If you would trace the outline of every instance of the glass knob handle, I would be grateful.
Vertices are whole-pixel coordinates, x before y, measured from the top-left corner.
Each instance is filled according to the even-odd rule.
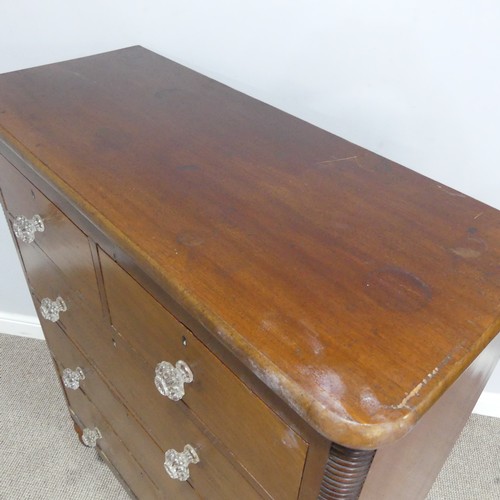
[[[68,368],[64,369],[62,373],[62,378],[64,386],[69,389],[76,390],[80,387],[80,381],[85,379],[85,375],[83,371],[80,367],[76,367],[76,369],[72,370]]]
[[[82,441],[85,446],[90,447],[95,447],[98,439],[102,438],[102,437],[101,433],[97,427],[93,427],[95,428],[84,428],[83,430],[82,437]]]
[[[43,232],[45,228],[42,218],[36,213],[31,219],[21,216],[16,217],[13,226],[14,233],[16,237],[25,243],[30,244],[35,240],[35,232]]]
[[[47,298],[42,299],[40,307],[40,312],[42,317],[52,322],[57,322],[60,317],[60,312],[63,312],[67,310],[67,307],[64,301],[61,297],[58,297],[54,300]]]
[[[155,377],[154,381],[159,393],[175,401],[181,400],[185,393],[184,384],[191,383],[194,377],[192,372],[188,365],[183,360],[177,361],[175,366],[168,362],[164,361],[160,362],[156,367],[155,372]]]
[[[200,461],[199,457],[194,448],[190,444],[186,444],[182,453],[172,449],[168,450],[165,454],[165,464],[164,462],[165,470],[172,479],[176,479],[180,481],[185,481],[190,477],[189,466],[191,463],[195,464]]]

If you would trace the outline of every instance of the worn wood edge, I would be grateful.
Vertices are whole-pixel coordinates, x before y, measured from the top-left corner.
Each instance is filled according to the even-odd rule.
[[[419,421],[412,432],[396,443],[389,444],[378,449],[360,495],[360,500],[412,500],[426,497],[455,443],[463,429],[479,396],[487,383],[500,357],[500,336],[497,336],[459,377],[448,390]]]
[[[141,269],[145,275],[164,289],[167,294],[215,337],[265,384],[321,435],[332,441],[347,447],[359,449],[375,449],[382,445],[392,443],[407,434],[421,417],[459,376],[500,330],[500,314],[460,363],[455,363],[450,370],[449,363],[443,363],[443,367],[448,366],[447,374],[444,378],[441,370],[425,378],[400,401],[387,408],[393,410],[394,418],[388,419],[388,413],[384,422],[368,423],[352,420],[339,411],[337,401],[333,400],[329,406],[312,398],[297,382],[290,378],[235,330],[213,314],[190,294],[176,280],[170,280],[165,269],[156,265],[154,259],[117,228],[74,189],[66,183],[31,151],[0,125],[0,153],[32,180],[36,179],[46,183],[63,199],[71,199],[78,217],[82,218],[89,227],[113,241],[128,254],[142,264]],[[415,405],[409,406],[409,400],[419,398]],[[428,391],[428,383],[432,378],[434,387]]]

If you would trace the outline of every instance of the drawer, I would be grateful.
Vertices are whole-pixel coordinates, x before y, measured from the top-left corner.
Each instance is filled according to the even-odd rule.
[[[71,281],[74,288],[84,301],[94,310],[101,310],[100,299],[88,238],[51,202],[6,160],[0,155],[0,184],[12,225],[18,216],[23,216],[30,219],[36,214],[42,218],[44,228],[43,232],[36,231],[34,235],[35,239],[32,243],[23,242],[21,238],[17,238],[20,251],[24,259],[27,249],[38,246],[53,261],[66,277]]]
[[[228,448],[236,459],[273,498],[297,498],[307,450],[307,443],[297,434],[254,394],[189,331],[108,256],[99,249],[108,304],[113,325],[119,333],[145,360],[145,369],[151,378],[157,364],[163,360],[174,364],[179,360],[185,361],[194,375],[193,382],[185,386],[185,393],[182,400]],[[159,396],[165,407],[177,407],[183,403]]]
[[[67,328],[77,332],[83,332],[90,318],[94,318],[98,322],[102,317],[102,307],[94,308],[85,300],[90,291],[79,281],[79,273],[77,269],[73,269],[73,273],[68,276],[62,273],[58,267],[35,245],[21,245],[20,250],[28,279],[29,288],[39,300],[47,298],[54,301],[59,297],[63,299],[65,310],[60,311],[57,322]],[[42,317],[38,308],[42,328],[51,321]]]
[[[58,361],[60,374],[65,367],[74,370],[77,366],[83,370],[85,377],[80,383],[80,390],[65,389],[71,406],[75,393],[82,392],[95,404],[112,425],[113,429],[131,452],[136,460],[149,472],[152,480],[159,488],[165,498],[181,498],[187,500],[200,497],[211,499],[231,500],[239,496],[249,500],[261,498],[200,430],[192,423],[184,412],[172,412],[165,408],[161,411],[144,406],[140,414],[155,413],[162,423],[165,432],[159,447],[124,406],[117,396],[113,394],[104,382],[102,376],[56,324],[46,326],[45,331],[52,353]],[[175,449],[181,451],[188,442],[194,447],[199,455],[201,462],[190,466],[190,482],[183,482],[169,478],[164,468],[164,454],[167,449]],[[116,359],[108,357],[107,363],[123,370],[128,373],[128,369],[122,369],[130,360],[122,355],[120,349],[113,349],[117,354]],[[119,387],[130,383],[126,377],[120,377]],[[134,395],[138,388],[132,384],[129,389]],[[137,374],[132,370],[132,377]],[[197,491],[195,496],[193,488]]]
[[[51,325],[45,328],[45,333],[51,351],[56,361],[60,377],[65,367],[74,370],[77,366],[83,370],[86,379],[80,381],[80,390],[65,389],[70,406],[79,418],[83,412],[88,411],[82,404],[82,391],[98,410],[101,417],[107,427],[106,431],[97,423],[88,426],[97,426],[104,436],[110,430],[117,435],[134,458],[148,473],[150,479],[166,498],[182,498],[187,500],[198,498],[189,484],[171,480],[166,474],[163,465],[163,453],[142,428],[111,393],[94,367],[71,342],[57,325]]]
[[[117,436],[106,419],[102,415],[92,402],[80,391],[69,396],[70,411],[76,424],[82,428],[98,428],[102,436],[98,441],[98,448],[103,452],[106,459],[111,462],[116,470],[135,496],[139,499],[160,499],[164,498],[146,474],[131,455],[123,443]],[[81,474],[85,474],[84,470]]]

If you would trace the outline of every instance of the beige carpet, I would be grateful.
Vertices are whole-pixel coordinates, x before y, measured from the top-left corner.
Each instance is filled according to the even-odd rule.
[[[95,451],[81,445],[76,436],[44,341],[0,334],[0,500],[124,500],[129,498],[108,468],[98,457]],[[500,500],[500,419],[472,415],[467,425],[429,495],[427,500]]]

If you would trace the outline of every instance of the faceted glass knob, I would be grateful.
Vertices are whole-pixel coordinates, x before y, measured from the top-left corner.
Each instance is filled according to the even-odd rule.
[[[47,298],[42,299],[41,303],[40,310],[42,317],[52,322],[57,322],[60,317],[59,313],[67,310],[67,307],[64,301],[61,297],[58,297],[54,300]]]
[[[191,445],[187,444],[184,448],[184,452],[178,452],[172,448],[165,453],[165,464],[164,462],[165,470],[172,479],[176,479],[180,481],[185,481],[190,477],[189,468],[190,463],[196,464],[200,460],[195,450]]]
[[[80,367],[76,367],[76,369],[72,370],[68,368],[64,369],[62,374],[62,378],[64,386],[69,389],[76,390],[80,387],[80,381],[86,379],[83,371]]]
[[[44,224],[42,218],[36,213],[30,220],[23,216],[18,216],[15,220],[13,224],[13,228],[15,236],[22,241],[29,244],[35,240],[35,232],[44,232]]]
[[[174,367],[171,363],[164,361],[160,362],[156,367],[155,372],[155,384],[159,392],[170,399],[176,401],[181,400],[185,393],[184,384],[193,382],[193,374],[188,365],[184,361],[179,360]]]
[[[83,429],[82,440],[84,445],[88,447],[95,447],[98,439],[102,438],[102,436],[98,428],[96,427],[94,428],[85,428]]]

